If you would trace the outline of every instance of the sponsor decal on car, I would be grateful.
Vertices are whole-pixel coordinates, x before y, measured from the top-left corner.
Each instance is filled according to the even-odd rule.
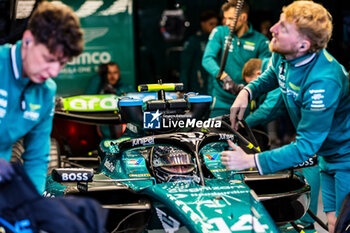
[[[209,170],[212,172],[225,172],[229,170],[222,168],[224,169],[215,169]]]
[[[104,165],[110,172],[113,172],[115,170],[115,166],[113,164],[113,162],[112,162],[107,159],[106,158]]]
[[[143,145],[143,146],[148,145],[153,145],[154,143],[154,137],[143,137],[145,138],[141,138],[133,139],[132,142],[132,146],[136,146]]]
[[[202,232],[210,232],[208,231],[214,227],[212,225],[205,222],[197,213],[184,202],[180,200],[176,199],[177,198],[171,195],[168,195],[169,199],[176,202],[174,203],[181,208],[184,213],[189,215],[191,220],[195,223],[200,223],[200,225],[202,228]]]
[[[128,159],[126,160],[127,164],[128,167],[143,166],[145,165],[145,161],[144,158],[140,158],[138,159]]]
[[[265,230],[270,228],[265,224],[261,224],[257,218],[256,217],[249,214],[239,216],[239,220],[233,225],[229,228],[225,222],[223,218],[220,217],[211,219],[208,220],[208,223],[215,225],[220,230],[217,232],[233,232],[240,231],[238,232],[247,231],[253,231],[257,233],[263,233],[268,232]]]
[[[129,177],[150,177],[150,174],[129,174]]]
[[[63,106],[64,104],[64,109],[68,111],[113,111],[117,110],[117,99],[115,95],[89,95],[85,96],[78,96],[66,98],[64,98]]]
[[[229,140],[233,141],[234,139],[234,135],[232,134],[219,134],[219,140]]]
[[[219,155],[219,153],[216,153],[212,155],[208,154],[206,154],[205,157],[210,160],[216,160],[216,159]]]
[[[165,231],[165,232],[169,233],[173,233],[177,231],[179,229],[180,223],[180,222],[176,220],[176,219],[169,215],[168,215],[164,212],[158,208],[155,208],[156,210],[157,215]]]
[[[89,179],[89,174],[85,172],[79,173],[81,172],[76,172],[78,173],[62,173],[61,178],[62,176],[62,181],[88,181]]]

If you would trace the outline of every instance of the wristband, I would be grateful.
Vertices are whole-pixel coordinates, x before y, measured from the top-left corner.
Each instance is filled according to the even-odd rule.
[[[260,175],[263,175],[262,168],[261,170],[261,165],[260,165],[258,157],[259,153],[255,153],[257,154],[254,154],[254,158],[255,164],[257,168]]]
[[[246,85],[243,89],[247,91],[249,95],[249,101],[253,100],[252,99],[252,94],[250,89],[249,89]]]

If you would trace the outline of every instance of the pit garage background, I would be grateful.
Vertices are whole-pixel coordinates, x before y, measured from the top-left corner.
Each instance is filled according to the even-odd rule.
[[[120,65],[122,81],[135,87],[141,83],[154,83],[160,78],[165,82],[177,82],[179,77],[180,56],[184,43],[188,37],[200,29],[199,16],[203,10],[214,10],[219,13],[224,0],[76,0],[72,1],[63,0],[64,3],[71,6],[80,18],[82,26],[85,32],[85,49],[79,57],[73,59],[61,72],[59,77],[55,79],[58,85],[57,96],[84,94],[97,77],[97,71],[99,64],[114,61]],[[323,0],[318,2],[324,5],[333,15],[334,29],[333,36],[328,49],[349,71],[350,67],[350,2],[345,0],[337,0],[331,1]],[[31,0],[0,0],[0,44],[12,43],[21,38],[29,16],[39,1]],[[251,7],[249,20],[257,31],[262,21],[269,20],[273,25],[278,19],[282,6],[289,4],[292,0],[247,0]]]

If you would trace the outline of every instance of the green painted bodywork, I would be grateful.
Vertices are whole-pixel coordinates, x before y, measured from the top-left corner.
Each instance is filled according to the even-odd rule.
[[[117,147],[120,142],[127,139],[122,138],[115,140],[106,140],[101,143],[100,149],[104,155],[99,172],[94,178],[94,180],[112,179],[117,179],[125,185],[126,189],[147,196],[151,200],[152,206],[152,216],[149,224],[145,232],[159,232],[158,229],[169,228],[174,230],[179,229],[186,229],[187,232],[209,232],[213,233],[226,232],[279,232],[277,227],[262,204],[254,193],[247,185],[243,183],[243,176],[234,174],[234,171],[227,171],[221,163],[219,151],[227,148],[227,142],[216,142],[208,144],[201,149],[201,154],[208,169],[214,174],[216,178],[210,179],[205,178],[205,186],[202,186],[192,181],[188,181],[161,183],[157,184],[147,167],[146,155],[144,151],[148,147],[139,147],[127,150],[121,153]],[[56,196],[64,194],[62,186],[51,182],[48,189],[51,194]],[[65,190],[77,190],[76,185],[72,188],[69,184]],[[95,183],[90,183],[89,188],[97,187]],[[145,180],[131,180],[137,178],[142,178]]]
[[[102,163],[101,173],[113,179],[150,178],[150,180],[138,181],[131,181],[123,182],[131,189],[150,197],[156,212],[164,212],[173,219],[176,219],[180,224],[179,228],[183,225],[191,232],[251,232],[253,226],[256,232],[280,232],[261,203],[251,193],[251,189],[242,182],[244,176],[234,174],[234,171],[227,171],[221,163],[219,150],[220,152],[227,146],[227,142],[216,142],[206,145],[201,149],[201,153],[204,157],[204,161],[209,170],[216,176],[216,179],[205,179],[205,186],[201,186],[194,182],[173,182],[156,184],[147,168],[145,158],[140,152],[144,148],[130,149],[121,154],[107,155]],[[249,220],[252,212],[260,214],[255,215],[254,224],[250,224]],[[159,221],[159,217],[152,221]],[[113,167],[109,166],[112,164],[116,165]],[[158,224],[154,223],[150,226]]]
[[[164,204],[156,208],[162,208],[168,215],[184,224],[190,232],[253,232],[252,229],[256,232],[280,232],[277,228],[261,203],[254,198],[250,190],[245,184],[240,181],[234,181],[219,179],[206,180],[206,186],[199,186],[198,184],[191,182],[186,183],[180,182],[157,184],[145,189],[142,193],[149,195],[154,202],[158,202]],[[260,213],[254,216],[254,224],[250,224],[252,213]]]

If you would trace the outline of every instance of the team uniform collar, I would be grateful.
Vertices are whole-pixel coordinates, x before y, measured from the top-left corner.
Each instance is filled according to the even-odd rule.
[[[248,34],[253,33],[253,27],[251,23],[249,22],[248,21],[248,26],[249,28],[247,32],[244,34]]]
[[[33,84],[30,80],[29,78],[22,78],[22,60],[21,51],[22,41],[19,41],[15,43],[17,44],[12,45],[10,50],[11,66],[13,75],[17,83],[23,88],[21,92],[20,99],[20,107],[22,111],[26,111],[26,100],[25,93],[29,86]]]
[[[249,21],[248,23],[248,27],[249,27],[248,31],[243,34],[240,38],[247,36],[253,33],[254,30],[251,23]],[[230,30],[229,27],[230,26],[225,25],[225,27],[229,30]],[[237,37],[236,33],[234,33],[234,37]]]
[[[243,34],[240,38],[242,38],[248,36],[253,33],[254,30],[252,25],[249,21],[248,23],[248,27],[249,27],[248,31]]]
[[[297,68],[298,67],[300,67],[310,63],[316,56],[316,53],[308,53],[306,54],[301,56],[290,60],[287,60],[284,58],[281,60],[292,65]]]
[[[11,47],[10,51],[11,63],[13,74],[15,79],[18,80],[21,78],[22,74],[22,62],[21,51],[22,41],[18,41]]]

